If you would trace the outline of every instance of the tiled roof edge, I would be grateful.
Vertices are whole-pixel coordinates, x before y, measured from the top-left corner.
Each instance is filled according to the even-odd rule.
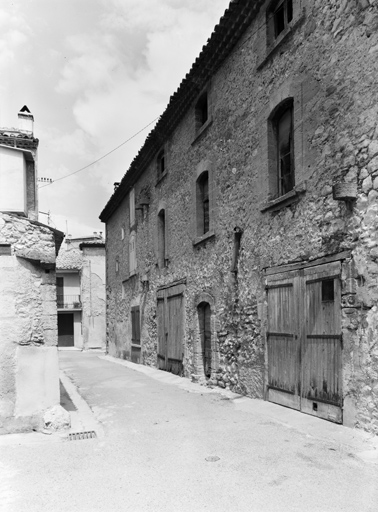
[[[154,128],[147,137],[142,147],[132,162],[128,170],[123,177],[118,187],[112,195],[99,217],[102,222],[106,222],[110,218],[131,188],[159,149],[176,127],[195,99],[229,54],[253,19],[265,0],[232,0],[219,22],[215,27],[210,37],[177,90],[171,97],[167,107]]]

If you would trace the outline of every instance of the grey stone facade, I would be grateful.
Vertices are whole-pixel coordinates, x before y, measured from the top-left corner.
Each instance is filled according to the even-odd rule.
[[[110,355],[131,359],[131,307],[140,306],[141,344],[141,363],[153,366],[157,365],[157,291],[170,283],[185,282],[184,303],[183,374],[187,377],[228,388],[255,398],[267,398],[268,369],[266,276],[273,269],[289,270],[290,263],[302,267],[340,261],[342,354],[341,373],[343,423],[378,433],[378,291],[378,240],[376,234],[378,203],[378,94],[375,84],[378,68],[378,8],[374,1],[325,1],[294,0],[292,18],[277,38],[271,36],[272,2],[233,1],[197,61],[171,100],[170,104],[101,214],[106,225],[107,275],[107,344]],[[295,182],[287,194],[278,193],[272,123],[280,107],[292,105]],[[197,309],[202,301],[211,305],[211,378],[204,378]],[[198,235],[198,176],[208,171],[210,229],[203,235]],[[135,189],[137,274],[129,276],[130,190]],[[164,265],[159,247],[158,213],[165,209],[165,246]],[[207,120],[198,128],[198,111],[205,91],[208,98]],[[166,151],[163,173],[158,158],[162,148]]]

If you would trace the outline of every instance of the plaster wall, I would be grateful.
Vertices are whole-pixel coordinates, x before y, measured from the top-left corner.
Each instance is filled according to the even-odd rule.
[[[82,311],[75,311],[74,313],[73,311],[74,319],[74,345],[76,348],[83,349],[84,347],[82,331],[83,331],[82,326]]]
[[[19,150],[16,150],[4,147],[0,147],[0,211],[4,211],[26,213],[27,209],[26,202],[26,164],[23,152]]]
[[[378,94],[374,84],[378,69],[378,8],[376,3],[335,1],[330,2],[302,0],[297,7],[298,19],[293,29],[272,52],[260,43],[266,36],[266,13],[263,9],[207,86],[211,100],[210,121],[199,137],[195,130],[194,103],[165,144],[167,154],[167,174],[158,183],[155,159],[151,161],[135,185],[136,205],[143,194],[150,197],[149,206],[137,211],[136,245],[137,249],[137,276],[130,276],[128,269],[129,207],[127,196],[107,222],[107,342],[110,355],[128,358],[130,353],[130,307],[139,304],[141,311],[142,363],[155,366],[157,345],[156,294],[158,287],[185,278],[185,375],[197,377],[196,349],[198,342],[196,302],[203,292],[213,298],[213,349],[220,354],[210,382],[256,398],[264,397],[266,311],[265,268],[301,261],[309,261],[348,250],[352,257],[344,261],[342,278],[343,372],[344,422],[378,434],[378,356],[376,340],[378,335],[378,297],[376,292],[378,241],[376,233],[378,206]],[[294,112],[295,183],[293,200],[274,208],[270,173],[269,118],[276,107],[286,98],[293,98]],[[212,163],[211,195],[214,235],[196,244],[193,185],[198,167],[208,160]],[[168,268],[159,268],[157,258],[157,216],[161,202],[166,203]],[[353,185],[357,191],[357,202],[348,204],[333,197],[333,187],[340,183]],[[243,230],[236,273],[231,272],[235,226]],[[121,238],[122,227],[127,235]]]
[[[81,276],[81,284],[83,307],[83,327],[84,349],[97,348],[105,349],[106,337],[106,326],[105,313],[106,309],[105,304],[106,299],[105,284],[105,247],[83,247],[83,264]]]
[[[75,295],[79,296],[80,294],[80,275],[78,271],[76,272],[70,272],[62,273],[60,270],[57,275],[59,276],[57,277],[63,277],[64,281],[63,280],[64,290],[64,295],[68,295],[66,296],[72,295],[70,296]]]

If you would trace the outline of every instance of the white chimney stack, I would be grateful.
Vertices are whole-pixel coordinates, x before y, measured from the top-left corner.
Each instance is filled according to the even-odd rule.
[[[19,124],[19,130],[23,132],[25,132],[31,135],[33,135],[34,118],[33,116],[26,105],[24,105],[18,114]]]

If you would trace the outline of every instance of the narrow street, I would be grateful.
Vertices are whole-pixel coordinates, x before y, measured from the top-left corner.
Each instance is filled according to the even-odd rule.
[[[378,450],[374,450],[374,442],[368,435],[269,403],[237,396],[218,389],[209,389],[161,371],[140,367],[137,372],[134,365],[108,358],[100,353],[84,353],[76,351],[60,351],[61,368],[92,410],[97,438],[71,441],[63,440],[58,436],[44,436],[33,434],[3,437],[0,441],[0,509],[11,512],[180,511],[290,511],[376,511],[378,507]],[[93,429],[83,415],[83,428]]]

